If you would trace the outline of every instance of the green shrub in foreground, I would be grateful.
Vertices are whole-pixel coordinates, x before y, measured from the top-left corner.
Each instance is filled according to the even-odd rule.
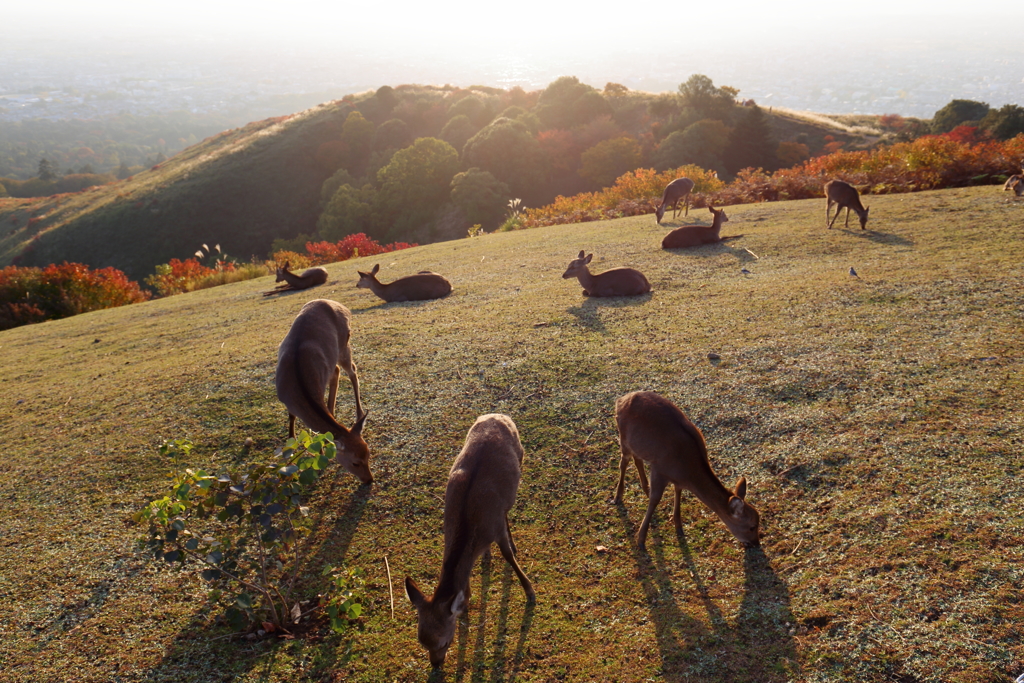
[[[149,503],[133,517],[137,523],[149,525],[148,537],[140,543],[158,559],[198,573],[208,586],[209,609],[222,609],[230,625],[239,630],[259,625],[266,631],[288,630],[309,612],[296,592],[296,581],[305,563],[300,541],[311,533],[312,523],[303,499],[337,454],[331,433],[312,436],[304,431],[276,452],[273,462],[253,463],[217,474],[183,466],[194,444],[184,438],[163,443],[160,454],[171,458],[174,468],[167,494]],[[343,620],[361,615],[361,573],[343,572],[331,580],[342,595],[326,600],[333,626],[338,630]]]

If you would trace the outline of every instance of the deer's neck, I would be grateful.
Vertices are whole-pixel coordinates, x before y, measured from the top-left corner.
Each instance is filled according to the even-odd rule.
[[[689,480],[686,487],[706,506],[720,517],[728,516],[728,502],[733,494],[721,481],[706,463],[703,467],[695,467],[689,474]]]
[[[467,530],[459,530],[450,546],[446,545],[440,578],[436,588],[433,600],[445,599],[453,597],[468,586],[475,558],[473,539]]]
[[[590,272],[588,267],[584,267],[581,272],[577,275],[578,282],[586,289],[590,292],[595,282],[595,276]]]

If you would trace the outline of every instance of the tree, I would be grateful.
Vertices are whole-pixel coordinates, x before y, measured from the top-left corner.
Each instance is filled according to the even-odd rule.
[[[545,128],[568,128],[586,123],[600,116],[611,116],[613,111],[607,101],[591,86],[581,83],[575,76],[564,76],[549,84],[539,97],[537,105],[534,110]]]
[[[57,174],[52,163],[47,158],[41,158],[39,162],[37,177],[43,181],[51,181],[56,179]]]
[[[467,117],[476,125],[478,129],[491,121],[493,117],[493,110],[478,97],[474,95],[469,95],[452,104],[447,111],[449,118],[462,115]]]
[[[730,87],[716,87],[710,78],[701,74],[694,74],[684,83],[679,85],[678,90],[683,106],[694,109],[701,118],[725,119],[735,104],[735,97],[739,91]]]
[[[1013,104],[1007,104],[997,110],[993,109],[989,111],[981,121],[981,127],[994,137],[1001,140],[1007,140],[1024,132],[1024,107]]]
[[[406,122],[398,118],[386,121],[376,129],[373,146],[374,150],[397,149],[401,149],[408,146],[413,142],[414,138],[410,128]]]
[[[932,120],[931,129],[933,134],[942,134],[950,131],[960,125],[968,124],[977,125],[991,109],[987,103],[955,99],[941,109],[936,112]]]
[[[373,144],[376,128],[374,124],[357,111],[352,111],[343,123],[341,140],[343,144],[342,157],[342,166],[357,176],[361,175],[365,169]]]
[[[491,172],[494,177],[508,185],[513,196],[526,199],[538,190],[544,179],[545,174],[539,145],[522,122],[501,118],[495,120],[467,141],[463,153],[463,165]]]
[[[492,230],[502,223],[507,203],[511,196],[508,186],[495,178],[491,173],[473,167],[466,171],[455,175],[451,183],[451,201],[462,210],[470,224],[479,224],[486,230]]]
[[[731,133],[724,157],[725,167],[733,174],[744,168],[751,167],[772,171],[776,169],[778,165],[776,154],[777,145],[772,136],[768,121],[762,109],[755,104],[747,109]]]
[[[419,138],[409,147],[395,152],[388,164],[378,172],[379,191],[376,204],[380,211],[380,218],[392,224],[389,238],[406,233],[432,220],[437,211],[450,196],[452,178],[459,169],[459,155],[451,145],[435,138]]]
[[[451,118],[446,124],[440,134],[441,139],[449,143],[457,150],[462,151],[467,141],[480,130],[466,115],[461,114]]]
[[[350,234],[374,232],[374,204],[376,193],[370,184],[358,189],[348,184],[343,184],[334,192],[317,222],[317,231],[320,238],[327,241],[337,241]]]
[[[581,156],[581,166],[579,175],[600,188],[611,186],[619,176],[640,166],[641,158],[641,149],[639,143],[631,137],[624,136],[603,141],[586,150]]]
[[[117,179],[122,180],[127,178],[132,175],[131,171],[126,163],[122,162],[118,168],[115,174]]]
[[[808,159],[810,154],[808,145],[799,142],[791,141],[780,142],[777,149],[776,154],[778,160],[781,168],[790,168],[795,166]]]
[[[711,119],[703,119],[688,126],[682,131],[673,132],[659,144],[652,157],[652,163],[657,170],[666,170],[688,164],[693,164],[706,169],[720,171],[725,170],[722,158],[729,141],[730,130],[722,121]]]

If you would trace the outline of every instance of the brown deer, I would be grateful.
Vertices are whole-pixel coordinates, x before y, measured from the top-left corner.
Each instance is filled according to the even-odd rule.
[[[845,226],[848,230],[849,215],[851,208],[859,216],[861,230],[866,229],[869,208],[864,207],[861,203],[859,194],[853,186],[845,182],[837,180],[831,180],[824,185],[824,191],[827,199],[826,214],[826,222],[829,229],[831,229],[841,209],[845,207],[847,209]],[[836,213],[829,222],[829,212],[834,203],[836,207]]]
[[[694,186],[694,181],[685,177],[681,177],[669,183],[664,190],[662,199],[660,204],[656,210],[657,223],[660,224],[665,212],[665,207],[670,204],[673,210],[673,218],[674,220],[678,212],[678,202],[683,199],[685,212],[684,215],[688,215],[689,201],[690,194]]]
[[[380,267],[377,263],[369,273],[358,271],[359,279],[357,283],[357,288],[368,288],[376,295],[387,302],[397,302],[425,300],[442,298],[448,295],[452,290],[452,284],[441,275],[430,271],[421,271],[416,274],[399,278],[393,282],[385,284],[380,282],[376,277]]]
[[[294,291],[311,288],[325,283],[328,277],[328,273],[324,268],[318,267],[310,268],[297,275],[290,271],[290,262],[286,262],[283,266],[276,267],[276,282],[285,282],[285,284],[277,286],[274,290],[264,292],[264,296],[290,291]]]
[[[711,226],[692,225],[682,226],[671,231],[663,238],[662,245],[663,249],[692,247],[716,243],[741,237],[743,235],[736,235],[724,237],[720,236],[722,224],[729,221],[724,209],[718,210],[709,205],[709,209],[713,215],[713,221]]]
[[[321,433],[329,432],[334,436],[337,449],[336,461],[366,485],[373,481],[369,466],[369,450],[361,435],[367,414],[363,411],[360,400],[357,372],[349,343],[351,316],[349,309],[334,301],[319,299],[305,303],[279,348],[275,380],[277,396],[289,411],[289,437],[294,437],[296,416],[311,429]],[[340,373],[343,368],[347,374],[354,390],[357,420],[350,431],[334,418]],[[323,393],[329,385],[329,396],[325,406]]]
[[[454,637],[457,616],[467,608],[470,595],[470,574],[478,558],[489,552],[492,544],[497,543],[502,555],[518,576],[529,603],[535,602],[535,594],[530,581],[517,562],[517,553],[508,522],[508,512],[514,503],[521,476],[521,466],[524,453],[516,426],[510,417],[498,413],[479,416],[469,430],[463,447],[451,468],[444,501],[444,550],[440,577],[432,598],[426,597],[409,576],[405,580],[406,594],[418,613],[418,640],[428,651],[431,664],[436,668],[443,665],[447,651]]]
[[[711,469],[702,432],[672,403],[655,392],[632,392],[616,400],[615,412],[621,450],[620,471],[614,502],[622,503],[625,476],[630,460],[634,462],[644,491],[650,496],[647,511],[637,535],[637,544],[643,548],[654,512],[668,484],[673,483],[675,491],[674,522],[677,531],[682,529],[680,506],[681,488],[689,490],[723,521],[736,538],[746,547],[758,547],[760,537],[758,512],[745,502],[746,482],[742,476],[732,491],[726,488]],[[648,463],[651,469],[649,485],[644,470],[644,462]]]
[[[589,271],[588,265],[593,258],[593,254],[586,255],[582,249],[577,258],[571,261],[563,275],[563,279],[576,278],[583,287],[583,296],[602,297],[631,296],[644,294],[651,291],[651,286],[646,278],[640,271],[630,268],[621,267],[602,272],[595,275]]]
[[[1009,177],[1003,187],[1004,191],[1013,191],[1016,197],[1024,196],[1024,160],[1021,160],[1022,172]]]

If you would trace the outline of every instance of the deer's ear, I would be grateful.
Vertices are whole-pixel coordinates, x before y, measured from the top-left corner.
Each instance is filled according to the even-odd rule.
[[[589,264],[592,260],[593,256],[592,252],[591,254],[587,255],[584,263],[587,264]]]
[[[358,419],[352,428],[351,433],[357,435],[361,434],[364,424],[369,413],[369,411],[365,411]]]
[[[579,259],[580,259],[584,258],[585,254],[585,251],[581,249],[577,257]]]
[[[371,272],[372,275],[376,275],[379,271],[380,267],[379,264],[375,264]]]
[[[288,269],[290,268],[290,261],[286,261],[285,265],[284,263],[283,269],[287,270]]]
[[[740,517],[746,505],[744,501],[740,498],[735,496],[731,496],[728,502],[728,508],[732,517]]]
[[[734,495],[740,499],[745,499],[746,493],[746,482],[745,477],[740,477],[740,479],[738,480],[734,490]]]
[[[405,579],[405,586],[406,594],[413,606],[419,609],[426,603],[426,598],[411,578],[407,576]]]

